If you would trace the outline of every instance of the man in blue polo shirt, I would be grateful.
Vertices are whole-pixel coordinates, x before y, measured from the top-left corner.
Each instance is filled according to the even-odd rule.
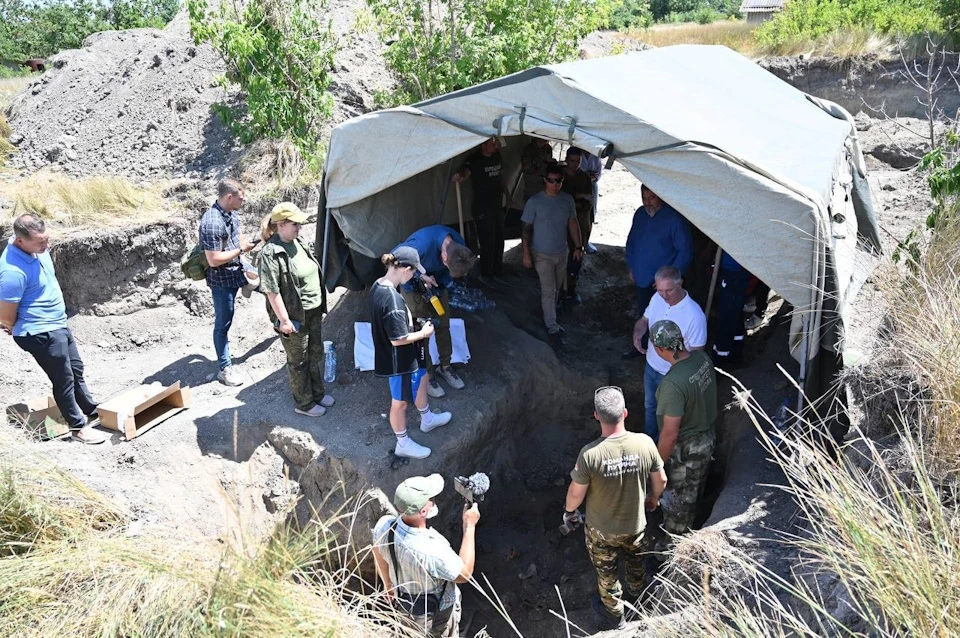
[[[427,391],[430,397],[439,398],[445,396],[445,391],[439,382],[440,377],[454,389],[462,389],[465,384],[451,364],[453,348],[449,327],[449,297],[448,290],[454,279],[465,276],[475,261],[473,253],[466,247],[464,239],[459,233],[444,225],[435,225],[425,227],[415,232],[393,249],[395,251],[401,246],[411,247],[417,251],[420,261],[426,272],[420,279],[424,285],[432,290],[446,311],[441,317],[428,300],[415,291],[411,283],[401,285],[400,291],[414,318],[431,319],[435,329],[435,336],[440,362],[439,366],[428,365],[430,379]]]
[[[107,437],[92,427],[91,422],[97,419],[97,405],[85,383],[83,374],[84,365],[67,322],[64,300],[48,250],[49,240],[43,219],[31,214],[23,214],[13,222],[14,234],[0,258],[0,326],[13,337],[19,347],[33,356],[52,382],[55,401],[75,440],[89,444],[103,443]]]
[[[637,287],[639,315],[642,317],[655,292],[654,286],[655,274],[662,266],[673,266],[683,275],[692,261],[692,237],[688,221],[644,184],[641,190],[643,204],[635,213],[626,244],[626,259],[631,280]],[[624,359],[638,358],[642,354],[634,347],[623,353]],[[648,337],[645,333],[642,338],[642,345],[646,350]]]

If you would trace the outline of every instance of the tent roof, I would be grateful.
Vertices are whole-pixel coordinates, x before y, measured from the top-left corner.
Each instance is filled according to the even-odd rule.
[[[817,237],[830,242],[828,209],[838,180],[850,182],[851,161],[846,144],[856,133],[848,114],[832,115],[801,92],[726,47],[685,45],[539,67],[409,106],[368,114],[341,124],[331,134],[324,185],[327,203],[353,250],[374,257],[389,249],[410,230],[436,221],[427,209],[437,201],[429,191],[444,188],[447,161],[464,154],[488,136],[534,135],[599,152],[611,149],[617,160],[744,265],[799,308],[811,304],[811,283],[822,280],[822,260],[811,239]],[[836,284],[842,301],[845,282]]]

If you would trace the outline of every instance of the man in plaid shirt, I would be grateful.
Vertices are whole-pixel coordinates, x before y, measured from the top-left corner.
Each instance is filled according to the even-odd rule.
[[[227,386],[240,386],[243,382],[240,373],[231,364],[228,340],[228,332],[232,323],[237,292],[248,283],[240,258],[242,254],[253,249],[256,242],[251,243],[240,235],[238,211],[245,201],[245,194],[242,184],[235,179],[225,178],[218,184],[218,199],[202,217],[199,230],[200,246],[204,251],[209,267],[206,272],[206,280],[211,290],[215,314],[213,337],[219,368],[218,379]]]

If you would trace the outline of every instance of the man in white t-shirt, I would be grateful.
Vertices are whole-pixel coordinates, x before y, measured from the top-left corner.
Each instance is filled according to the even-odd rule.
[[[643,348],[642,339],[649,327],[660,320],[669,319],[680,327],[684,342],[688,351],[703,350],[706,344],[707,336],[706,317],[701,308],[682,287],[682,275],[676,267],[668,265],[657,269],[655,276],[656,293],[652,298],[642,317],[636,322],[633,335],[634,348],[646,355],[646,365],[644,375],[644,385],[645,431],[654,441],[658,440],[656,393],[661,381],[670,368],[670,364],[658,355],[653,347]]]

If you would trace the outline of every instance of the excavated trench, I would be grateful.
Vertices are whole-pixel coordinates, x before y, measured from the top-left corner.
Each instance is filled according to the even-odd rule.
[[[270,439],[292,466],[307,505],[340,505],[338,480],[348,495],[371,485],[382,490],[381,498],[363,511],[353,531],[355,540],[366,541],[363,535],[381,513],[396,484],[410,475],[440,472],[448,481],[448,489],[439,499],[441,514],[434,525],[459,547],[461,501],[449,485],[451,477],[485,471],[493,483],[481,508],[482,518],[477,535],[477,572],[487,578],[522,635],[531,638],[564,635],[564,624],[550,612],[561,608],[557,587],[571,621],[590,631],[595,625],[589,602],[595,590],[595,575],[584,548],[582,531],[563,537],[558,529],[570,471],[580,447],[598,436],[598,427],[592,416],[592,391],[603,384],[623,387],[630,413],[627,424],[632,431],[642,430],[642,359],[621,360],[636,314],[633,288],[619,277],[618,254],[614,247],[604,247],[585,270],[582,287],[584,303],[560,317],[566,328],[567,348],[555,353],[545,344],[535,273],[510,266],[510,286],[491,293],[499,308],[465,317],[473,358],[463,371],[469,389],[432,403],[455,414],[453,423],[438,437],[414,433],[417,440],[434,447],[432,457],[391,471],[386,452],[392,440],[384,420],[359,431],[364,444],[358,448],[356,430],[341,442],[331,431],[312,434],[322,449],[298,464],[277,437]],[[730,451],[748,435],[749,423],[741,413],[726,413],[721,418],[717,458],[699,511],[698,526],[710,518],[714,502],[723,492]],[[473,635],[484,626],[494,636],[511,635],[512,630],[481,594],[466,585],[462,635]],[[365,315],[365,295],[350,293],[328,315],[325,331],[341,342],[352,334],[354,320]],[[371,376],[352,374],[340,379],[338,402],[351,402],[365,395],[367,405],[385,406],[383,391]],[[752,338],[747,357],[766,361],[780,352],[765,352],[770,335],[783,329],[776,324]],[[730,397],[728,381],[720,387],[724,397]]]
[[[564,624],[550,612],[561,610],[560,595],[570,620],[589,632],[596,628],[589,601],[595,590],[595,575],[585,550],[581,531],[562,538],[558,528],[570,470],[580,448],[599,434],[592,412],[592,392],[601,385],[622,386],[629,410],[628,429],[642,431],[643,360],[622,361],[636,315],[634,290],[622,277],[622,248],[602,246],[585,264],[580,288],[585,303],[565,310],[560,321],[566,327],[567,347],[555,353],[544,341],[536,274],[520,268],[516,252],[508,254],[507,276],[512,285],[489,293],[499,308],[464,316],[473,357],[462,371],[468,388],[433,403],[433,407],[454,412],[451,425],[425,435],[413,429],[415,439],[433,448],[431,457],[391,470],[389,454],[394,439],[384,416],[389,403],[382,380],[355,370],[350,348],[341,347],[335,418],[287,427],[272,419],[243,425],[239,447],[261,470],[242,470],[251,463],[236,465],[236,474],[255,472],[262,480],[247,479],[252,506],[244,510],[249,517],[272,521],[299,494],[298,519],[308,521],[315,507],[328,513],[370,489],[379,498],[367,499],[350,531],[356,548],[368,544],[373,523],[383,513],[395,486],[409,476],[440,472],[449,484],[439,502],[441,513],[435,523],[456,549],[459,545],[461,501],[449,485],[453,476],[485,471],[493,484],[481,508],[482,518],[477,537],[477,575],[484,574],[522,635],[529,638],[564,636]],[[724,415],[713,473],[700,509],[698,524],[710,519],[715,499],[723,496],[730,458],[749,435],[746,419],[736,412]],[[760,403],[773,408],[780,400],[763,381],[777,361],[785,362],[785,327],[778,318],[748,340],[748,359],[755,363]],[[339,344],[352,344],[355,320],[368,320],[364,293],[344,294],[324,321],[324,336]],[[462,635],[473,635],[485,626],[492,636],[513,635],[513,631],[479,592],[465,586]],[[168,280],[169,258],[183,248],[183,230],[170,234],[159,227],[141,240],[146,256],[152,241],[168,246],[150,274]],[[286,404],[282,378],[276,382],[248,389],[245,403]],[[210,453],[233,459],[227,440],[207,445]],[[727,516],[738,515],[742,500],[741,494],[727,495]],[[724,403],[730,400],[729,382],[720,383]],[[199,426],[200,430],[214,428],[214,419]],[[94,269],[98,261],[79,260]],[[101,243],[99,257],[110,254]],[[366,563],[366,575],[370,577],[373,563]],[[107,245],[121,239],[101,238]],[[782,340],[784,347],[766,348]],[[131,296],[119,294],[119,304]]]

